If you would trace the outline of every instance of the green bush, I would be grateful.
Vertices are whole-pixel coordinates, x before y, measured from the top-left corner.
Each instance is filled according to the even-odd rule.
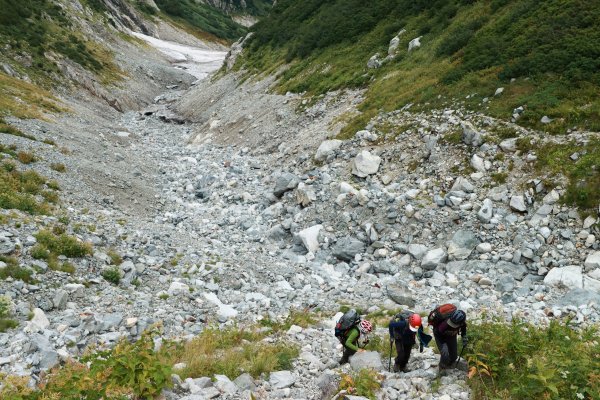
[[[8,265],[4,268],[0,269],[0,279],[5,279],[10,277],[17,280],[21,280],[27,283],[33,283],[33,277],[32,279],[33,272],[31,269],[22,267],[19,264],[17,259],[13,257],[0,256],[0,260]]]
[[[121,277],[121,273],[118,267],[112,267],[114,268],[109,268],[104,270],[102,273],[102,277],[109,282],[118,285],[120,281]]]
[[[81,242],[74,237],[66,234],[55,235],[54,233],[48,230],[41,230],[36,234],[34,235],[38,242],[40,244],[44,246],[52,253],[58,255],[63,255],[67,257],[82,257],[92,254],[92,247],[91,243]]]
[[[46,202],[37,201],[33,195],[40,193],[44,187],[46,180],[34,171],[31,170],[23,172],[17,170],[15,163],[3,162],[0,168],[0,208],[9,209],[16,209],[33,214],[49,214],[51,209],[50,205]]]
[[[471,324],[469,328],[471,343],[467,349],[466,357],[469,363],[469,382],[473,399],[574,399],[600,399],[600,337],[597,328],[575,329],[567,323],[552,321],[548,327],[541,327],[514,320],[510,325],[503,322],[488,322],[480,324]]]
[[[359,371],[349,374],[342,374],[339,386],[339,390],[345,390],[353,395],[366,397],[370,399],[376,399],[376,391],[380,389],[383,378],[376,371],[369,369],[363,369]]]

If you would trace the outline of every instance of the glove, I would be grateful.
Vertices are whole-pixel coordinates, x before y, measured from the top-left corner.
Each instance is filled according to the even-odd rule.
[[[422,343],[419,345],[419,351],[421,354],[424,350],[424,347]]]
[[[462,344],[464,348],[468,343],[468,338],[467,336],[463,336],[462,339]]]

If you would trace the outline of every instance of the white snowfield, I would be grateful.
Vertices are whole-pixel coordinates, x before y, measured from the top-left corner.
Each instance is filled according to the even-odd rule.
[[[169,61],[177,68],[183,69],[190,74],[200,79],[204,78],[209,74],[219,69],[222,64],[227,52],[223,51],[218,51],[207,48],[193,47],[169,41],[159,39],[136,32],[130,32],[134,36],[145,41],[163,53]]]

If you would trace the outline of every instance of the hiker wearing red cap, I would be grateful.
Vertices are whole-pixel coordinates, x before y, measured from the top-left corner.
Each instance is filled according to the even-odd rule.
[[[427,346],[432,337],[424,334],[420,315],[412,312],[404,312],[396,315],[390,322],[389,326],[390,340],[395,343],[397,356],[395,359],[394,368],[394,372],[402,371],[407,373],[407,366],[412,348],[416,343],[417,332],[419,339],[421,353],[423,350],[423,346]]]

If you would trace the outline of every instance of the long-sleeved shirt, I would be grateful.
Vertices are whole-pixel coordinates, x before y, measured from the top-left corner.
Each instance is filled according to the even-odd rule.
[[[357,351],[359,350],[358,344],[358,340],[360,336],[360,332],[358,328],[357,327],[353,327],[350,331],[346,340],[344,343],[344,346],[352,350]]]

